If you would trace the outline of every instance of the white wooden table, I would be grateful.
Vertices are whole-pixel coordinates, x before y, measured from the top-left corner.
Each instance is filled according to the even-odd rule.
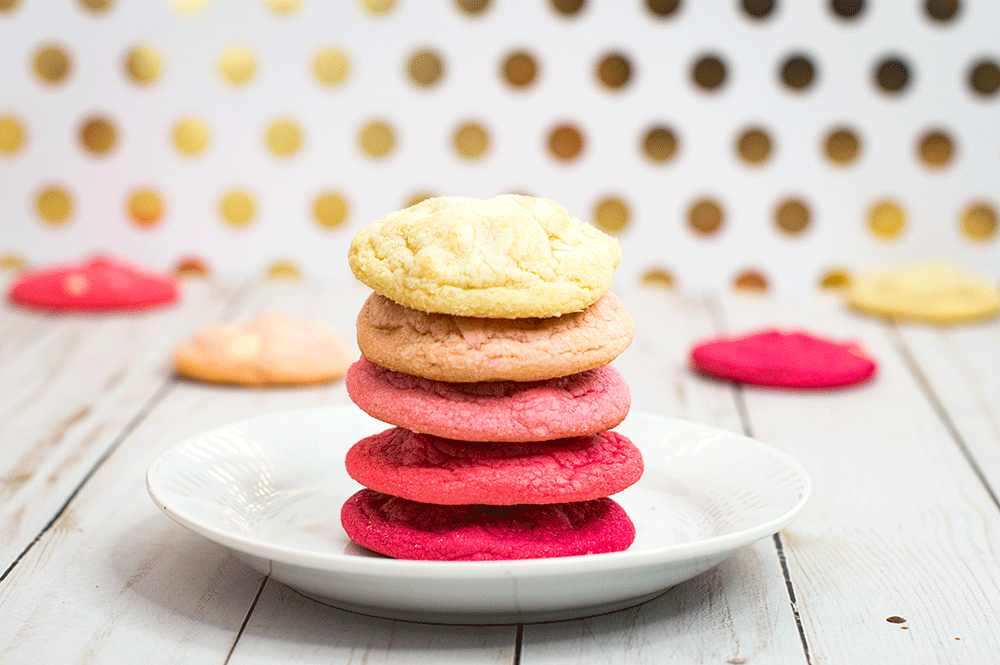
[[[0,329],[0,663],[522,663],[996,663],[1000,652],[1000,321],[951,328],[894,324],[849,313],[832,297],[792,305],[754,296],[687,300],[664,291],[617,289],[637,321],[635,342],[615,363],[632,386],[633,408],[696,420],[749,434],[790,454],[806,467],[814,483],[813,498],[803,514],[783,532],[741,550],[725,563],[642,606],[595,618],[537,625],[474,627],[424,625],[363,617],[321,605],[249,569],[220,547],[193,535],[161,514],[147,496],[143,477],[152,458],[186,437],[235,419],[297,407],[347,402],[343,383],[302,389],[245,390],[179,381],[171,375],[170,352],[186,336],[210,321],[242,319],[268,306],[326,321],[353,339],[353,321],[368,291],[356,285],[256,284],[230,285],[191,281],[179,306],[143,314],[90,316],[44,315],[2,305]],[[686,363],[691,343],[716,333],[745,331],[773,325],[804,328],[837,339],[859,339],[881,363],[876,380],[859,388],[811,393],[735,387],[691,374]]]

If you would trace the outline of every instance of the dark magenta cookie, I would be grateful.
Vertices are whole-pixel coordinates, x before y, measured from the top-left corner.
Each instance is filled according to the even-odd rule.
[[[698,345],[690,352],[693,366],[704,373],[738,382],[765,386],[809,389],[845,386],[861,382],[871,377],[877,369],[875,361],[865,355],[857,345],[836,343],[801,332],[788,333],[775,330],[769,330],[741,337],[713,339]]]
[[[414,431],[463,441],[497,441],[512,442],[541,441],[594,434],[617,426],[626,417],[630,404],[630,395],[627,383],[611,365],[545,381],[523,382],[504,381],[471,383],[449,383],[422,378],[386,369],[362,358],[348,369],[346,386],[351,399],[362,409],[379,420]]]
[[[635,537],[635,528],[623,509],[613,500],[605,498],[582,502],[542,505],[494,506],[445,506],[421,503],[364,489],[349,498],[341,510],[342,524],[348,536],[357,544],[388,556],[400,559],[453,561],[527,559],[569,556],[613,552],[628,549]]]
[[[505,505],[566,503],[591,500],[620,492],[638,481],[643,471],[642,455],[627,437],[611,431],[583,437],[541,442],[513,443],[493,443],[458,441],[417,433],[401,428],[393,428],[361,440],[350,449],[346,458],[347,471],[354,480],[378,492],[425,503],[454,505],[465,504]]]
[[[179,291],[176,280],[170,277],[149,272],[117,258],[100,255],[79,263],[61,265],[25,273],[10,289],[9,297],[12,302],[31,307],[51,309],[86,311],[134,310],[156,307],[173,302],[178,296]]]

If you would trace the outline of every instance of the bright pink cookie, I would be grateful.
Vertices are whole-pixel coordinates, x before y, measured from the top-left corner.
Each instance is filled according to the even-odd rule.
[[[876,372],[876,363],[865,355],[857,345],[836,343],[801,332],[784,333],[775,329],[737,338],[719,338],[698,345],[690,352],[694,368],[709,374],[743,383],[776,387],[803,388],[824,388],[850,385],[866,380]]]
[[[62,265],[25,273],[9,291],[9,300],[29,307],[87,311],[132,310],[152,308],[173,302],[178,296],[178,286],[173,278],[149,272],[116,258],[100,255],[80,263]]]
[[[362,409],[379,420],[417,432],[466,441],[520,442],[549,440],[594,434],[617,426],[627,414],[630,404],[629,388],[621,376],[611,365],[545,381],[513,382],[447,383],[396,372],[378,366],[363,357],[349,368],[346,378],[346,386],[351,399]]]
[[[588,436],[542,442],[514,443],[487,443],[458,441],[417,433],[401,428],[393,428],[359,441],[347,452],[346,467],[351,477],[362,485],[382,493],[426,503],[451,505],[470,504],[502,505],[563,503],[592,500],[620,492],[638,481],[643,471],[641,453],[627,437],[611,431]]]
[[[613,552],[628,549],[635,537],[635,528],[623,509],[611,499],[604,498],[583,502],[542,505],[493,506],[444,506],[420,503],[364,489],[348,499],[341,511],[342,524],[348,536],[359,545],[397,559],[461,561],[545,558]]]

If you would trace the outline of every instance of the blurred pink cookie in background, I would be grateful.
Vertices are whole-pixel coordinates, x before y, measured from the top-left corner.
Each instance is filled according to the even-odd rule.
[[[29,307],[70,311],[95,311],[140,310],[169,304],[178,298],[179,289],[175,278],[154,273],[117,258],[104,255],[99,255],[82,262],[61,265],[25,272],[9,290],[9,297],[12,302]]]
[[[877,366],[874,360],[865,355],[857,344],[837,343],[802,332],[784,332],[777,330],[767,330],[740,337],[721,337],[697,345],[691,352],[691,360],[694,367],[704,373],[742,383],[775,387],[814,389],[845,386],[865,381],[875,373]]]

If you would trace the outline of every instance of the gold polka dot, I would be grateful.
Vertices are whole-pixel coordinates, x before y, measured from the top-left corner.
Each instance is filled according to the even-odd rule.
[[[868,222],[870,231],[878,238],[887,239],[895,238],[903,231],[905,224],[905,214],[902,208],[896,203],[892,201],[884,200],[873,205],[868,214]]]
[[[830,5],[831,9],[839,18],[851,20],[858,18],[862,13],[864,9],[864,0],[831,0]]]
[[[924,135],[919,143],[918,152],[919,157],[922,163],[926,166],[934,168],[941,168],[947,165],[952,159],[954,152],[954,147],[951,138],[945,133],[941,131],[933,131]]]
[[[3,254],[0,254],[0,271],[21,271],[27,266],[27,262],[22,255],[11,253],[7,253]]]
[[[250,193],[243,190],[232,190],[224,195],[220,204],[220,212],[223,219],[227,224],[236,227],[243,227],[247,225],[253,220],[256,210],[255,202]]]
[[[324,85],[333,86],[343,83],[347,78],[350,72],[350,62],[346,54],[338,49],[330,47],[319,50],[313,59],[313,72],[317,81]]]
[[[376,16],[380,16],[393,10],[395,6],[395,0],[360,0],[362,7],[368,12]]]
[[[948,22],[955,18],[959,11],[960,7],[958,0],[926,0],[925,5],[925,10],[928,16],[933,19],[940,22]]]
[[[789,57],[784,63],[781,70],[781,77],[786,86],[795,91],[803,91],[810,87],[813,81],[815,73],[815,69],[810,59],[806,55],[800,54]]]
[[[551,155],[561,161],[570,161],[579,157],[584,147],[584,137],[578,128],[569,124],[561,124],[552,129],[548,137],[548,148]]]
[[[182,13],[191,15],[199,13],[203,11],[207,6],[210,0],[171,0],[171,3],[176,10]]]
[[[280,156],[290,156],[299,150],[302,142],[302,136],[299,127],[292,121],[288,119],[280,119],[275,121],[267,128],[266,135],[267,145],[274,154]]]
[[[409,60],[408,67],[408,73],[411,80],[418,85],[423,86],[431,86],[437,83],[443,74],[444,70],[444,65],[440,56],[435,52],[431,50],[421,50],[412,54]]]
[[[658,17],[665,17],[674,13],[680,6],[680,0],[647,0],[646,4],[649,10]]]
[[[775,0],[742,0],[742,7],[746,15],[754,19],[762,19],[770,16],[776,5]]]
[[[856,160],[860,153],[861,145],[858,136],[851,130],[844,128],[838,128],[831,131],[827,136],[825,143],[825,152],[828,158],[833,164],[841,166],[850,164]]]
[[[257,67],[256,57],[249,49],[243,46],[234,45],[224,49],[220,55],[218,65],[220,74],[225,80],[234,85],[245,85],[254,77]]]
[[[417,192],[410,196],[404,207],[408,208],[418,204],[428,199],[438,196],[438,194],[425,191]]]
[[[18,7],[20,0],[0,0],[0,12],[6,13],[12,11]]]
[[[797,235],[803,232],[808,228],[810,221],[810,211],[806,203],[799,199],[788,199],[780,203],[775,212],[775,223],[780,230],[791,235]]]
[[[80,143],[89,152],[95,155],[104,155],[113,150],[117,142],[117,132],[113,123],[107,117],[97,116],[86,120],[80,130]]]
[[[208,125],[203,120],[196,118],[184,118],[175,125],[173,133],[173,142],[178,151],[186,155],[193,156],[202,152],[208,145],[210,138],[210,131]]]
[[[740,272],[734,279],[733,286],[736,290],[753,293],[765,293],[769,288],[769,283],[767,277],[759,270],[750,269]]]
[[[26,136],[26,131],[22,123],[16,116],[0,116],[0,155],[12,155],[18,152],[24,144]]]
[[[643,141],[643,151],[646,157],[651,160],[657,162],[666,162],[673,158],[677,150],[678,142],[674,132],[666,127],[658,126],[650,129],[646,134]]]
[[[502,70],[503,76],[507,83],[516,88],[526,88],[531,85],[535,81],[538,71],[538,66],[536,60],[533,55],[525,51],[516,51],[507,56],[504,62]]]
[[[210,272],[208,265],[201,259],[197,257],[182,257],[175,265],[174,274],[180,277],[207,277]]]
[[[297,10],[301,4],[301,0],[266,0],[266,3],[271,10],[278,14],[284,15],[289,14]]]
[[[138,84],[145,85],[152,83],[158,79],[162,70],[162,60],[160,54],[153,48],[149,46],[137,46],[127,53],[125,59],[125,70],[132,81]]]
[[[394,130],[388,123],[381,121],[372,121],[363,127],[359,136],[359,142],[362,149],[368,156],[377,158],[384,157],[391,153],[394,149],[396,140]]]
[[[875,71],[875,80],[878,87],[885,92],[893,94],[901,93],[906,87],[910,79],[909,69],[905,62],[899,58],[889,58],[879,63]]]
[[[111,8],[114,3],[114,0],[79,0],[82,7],[88,10],[96,12],[104,12]]]
[[[712,199],[702,199],[695,202],[688,211],[688,221],[689,225],[694,232],[700,235],[711,235],[717,233],[722,227],[724,220],[724,214],[720,205]]]
[[[961,221],[962,231],[967,238],[977,241],[984,241],[992,239],[996,235],[998,223],[997,212],[990,206],[984,203],[971,206],[964,213]]]
[[[845,289],[851,286],[852,280],[850,273],[845,270],[838,268],[833,268],[824,273],[820,279],[820,286],[825,289]]]
[[[267,268],[266,275],[268,279],[275,280],[287,279],[294,280],[300,279],[301,275],[300,269],[295,262],[288,260],[280,260],[273,263]]]
[[[467,159],[474,159],[482,157],[488,151],[490,143],[490,137],[486,128],[477,123],[465,123],[457,129],[453,137],[453,145],[458,154]]]
[[[664,288],[670,289],[674,287],[676,282],[675,278],[671,272],[662,268],[652,268],[645,271],[641,277],[641,284],[644,286]]]
[[[969,74],[969,84],[974,91],[984,96],[990,96],[996,93],[1000,86],[1000,66],[994,61],[983,60],[974,64]]]
[[[35,55],[34,64],[35,71],[40,80],[46,83],[53,84],[63,81],[70,74],[71,60],[67,52],[61,47],[57,45],[47,45],[38,50]]]
[[[579,12],[584,8],[585,0],[550,0],[553,9],[560,14],[567,15],[573,15]]]
[[[772,148],[772,142],[766,130],[759,128],[751,128],[742,134],[739,138],[737,144],[737,152],[744,162],[753,165],[758,165],[767,161],[771,154]]]
[[[630,219],[630,209],[625,201],[616,197],[607,197],[600,200],[596,205],[593,211],[594,226],[608,233],[616,233],[622,231],[628,226]]]
[[[455,0],[456,4],[460,10],[467,14],[474,15],[478,15],[488,10],[491,4],[491,0]]]
[[[692,78],[699,87],[707,91],[713,91],[721,87],[725,81],[727,72],[725,64],[722,59],[716,56],[710,55],[701,57],[695,64],[692,70]]]
[[[349,206],[345,196],[336,192],[328,191],[320,194],[315,200],[313,206],[313,214],[315,219],[320,226],[330,229],[341,227],[349,215]]]
[[[50,187],[40,192],[36,201],[37,211],[42,221],[54,225],[61,225],[68,221],[73,212],[73,202],[70,194],[60,187]]]
[[[128,199],[128,208],[131,218],[138,226],[146,228],[153,227],[159,224],[163,215],[164,205],[161,197],[155,190],[148,188],[141,188],[134,191]]]
[[[610,89],[616,90],[624,88],[630,81],[632,69],[630,62],[625,55],[618,53],[613,53],[607,55],[600,60],[597,69],[597,78],[604,86]]]

